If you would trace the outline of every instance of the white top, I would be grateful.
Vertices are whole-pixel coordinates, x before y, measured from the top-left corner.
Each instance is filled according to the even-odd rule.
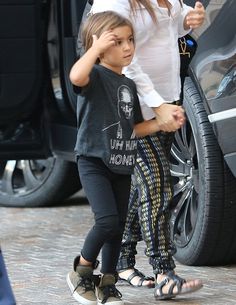
[[[151,107],[157,107],[166,102],[172,102],[179,99],[180,90],[181,86],[179,73],[180,69],[180,59],[178,45],[178,37],[182,37],[190,31],[184,31],[183,24],[184,17],[192,8],[184,4],[182,8],[178,0],[169,0],[171,7],[171,14],[169,17],[167,8],[159,7],[157,0],[150,0],[154,8],[157,18],[157,24],[154,23],[146,9],[142,8],[137,10],[137,15],[132,15],[128,0],[94,0],[92,9],[92,13],[95,13],[110,10],[114,11],[122,15],[132,21],[134,27],[136,46],[135,55],[131,64],[124,69],[124,74],[134,80],[137,86],[138,94],[140,99],[140,103],[144,119],[152,119],[155,115]]]

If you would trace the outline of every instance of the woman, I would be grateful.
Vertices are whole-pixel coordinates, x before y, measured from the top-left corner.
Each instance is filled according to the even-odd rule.
[[[188,6],[177,0],[94,0],[91,12],[94,13],[102,11],[111,10],[118,12],[132,21],[135,30],[136,52],[132,62],[124,71],[126,75],[136,82],[142,112],[144,119],[150,119],[156,117],[162,124],[162,131],[138,140],[138,150],[136,166],[132,179],[132,183],[128,214],[118,266],[119,276],[134,286],[150,286],[154,284],[152,280],[146,277],[135,268],[136,243],[143,238],[146,244],[146,254],[149,258],[149,262],[152,266],[155,277],[155,290],[154,294],[156,299],[168,299],[182,293],[192,292],[201,288],[203,283],[199,280],[186,281],[175,274],[175,264],[173,258],[175,248],[170,239],[169,224],[169,205],[172,198],[172,188],[168,158],[173,138],[173,132],[182,126],[185,120],[182,107],[178,106],[181,88],[179,71],[180,67],[178,44],[178,38],[183,36],[191,30],[200,26],[204,20],[204,8],[201,3],[197,1],[194,8]]]

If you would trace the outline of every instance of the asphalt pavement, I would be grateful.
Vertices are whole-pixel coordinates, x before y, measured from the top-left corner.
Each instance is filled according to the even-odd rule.
[[[85,236],[93,221],[93,217],[88,204],[83,195],[78,194],[65,203],[45,208],[0,208],[0,242],[11,283],[18,305],[47,305],[74,305],[79,304],[72,297],[65,281],[67,272],[71,270],[74,257],[79,254]],[[236,266],[200,267],[194,267],[182,265],[176,262],[177,266],[176,270],[179,275],[188,279],[193,278],[203,279],[204,286],[201,290],[192,294],[182,296],[170,301],[155,301],[153,294],[153,289],[141,288],[135,288],[123,283],[118,283],[118,289],[122,292],[126,305],[178,304],[185,305],[227,305],[236,304]],[[137,266],[140,270],[150,275],[152,274],[148,261],[144,254],[144,245],[141,241],[138,247]]]

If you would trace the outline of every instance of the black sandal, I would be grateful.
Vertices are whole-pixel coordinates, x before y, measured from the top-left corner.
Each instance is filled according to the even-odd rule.
[[[165,300],[174,298],[178,295],[183,294],[190,293],[200,289],[203,285],[200,282],[199,285],[195,285],[194,287],[190,287],[184,288],[182,287],[185,282],[186,284],[186,280],[182,278],[177,275],[172,271],[169,272],[164,275],[166,275],[165,279],[158,284],[156,284],[154,292],[154,296],[156,300]],[[163,287],[168,284],[172,279],[173,283],[170,286],[167,293],[163,293]],[[177,290],[175,293],[173,291],[176,286]]]
[[[137,269],[135,267],[133,273],[130,274],[127,279],[121,278],[119,275],[119,280],[127,282],[132,286],[135,287],[137,287],[154,288],[155,286],[154,280],[155,281],[154,277],[150,276],[146,276],[141,272]],[[136,285],[132,284],[131,282],[134,277],[136,277],[136,276],[140,278],[138,284]],[[153,281],[153,284],[145,285],[143,285],[144,280],[145,281]]]

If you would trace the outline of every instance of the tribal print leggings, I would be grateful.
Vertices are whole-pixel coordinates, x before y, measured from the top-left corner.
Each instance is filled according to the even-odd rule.
[[[145,137],[138,140],[138,149],[137,160],[134,172],[132,176],[132,181],[128,213],[122,243],[121,251],[119,261],[117,267],[117,271],[127,269],[134,268],[135,264],[135,258],[137,242],[144,239],[146,246],[145,254],[149,258],[149,262],[152,266],[155,274],[175,269],[175,265],[172,257],[175,252],[175,248],[170,238],[169,218],[170,214],[169,209],[169,205],[172,198],[172,187],[168,157],[169,157],[172,142],[174,137],[174,133],[159,132],[154,135]]]

